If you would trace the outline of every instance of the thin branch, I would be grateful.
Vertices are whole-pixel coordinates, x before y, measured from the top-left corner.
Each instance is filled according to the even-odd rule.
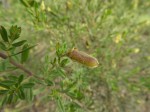
[[[20,69],[26,73],[30,76],[33,76],[33,73],[27,69],[21,64],[15,62],[13,59],[9,58],[9,62],[13,65]],[[9,57],[3,53],[0,52],[0,57],[3,59],[7,59]]]

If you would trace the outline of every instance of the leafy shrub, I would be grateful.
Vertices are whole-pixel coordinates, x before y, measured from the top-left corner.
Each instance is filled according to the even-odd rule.
[[[101,111],[105,112],[109,111],[113,112],[134,111],[144,111],[139,107],[144,106],[148,102],[142,98],[148,99],[149,85],[149,44],[149,16],[144,12],[149,12],[149,2],[146,0],[125,0],[99,0],[84,0],[80,1],[76,0],[64,0],[60,1],[50,0],[52,1],[44,0],[22,0],[14,2],[10,1],[11,6],[10,9],[2,9],[0,13],[0,25],[1,23],[0,32],[1,36],[0,45],[0,57],[5,60],[0,60],[0,85],[1,105],[2,109],[9,108],[7,104],[12,105],[13,110],[20,111],[29,111],[31,105],[33,110],[46,111],[46,109],[53,111],[66,112]],[[65,55],[73,48],[77,48],[97,58],[99,63],[98,67],[91,69],[81,64],[87,64],[87,63],[80,61],[75,57],[74,59],[81,63],[76,63]],[[19,105],[17,109],[15,109],[15,105]],[[28,107],[21,107],[20,105],[25,105]],[[10,10],[17,12],[13,14]],[[8,30],[6,28],[10,26]],[[26,104],[27,101],[30,104]]]

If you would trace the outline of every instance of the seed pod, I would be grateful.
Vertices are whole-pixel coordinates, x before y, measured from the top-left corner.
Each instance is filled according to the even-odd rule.
[[[73,60],[74,60],[80,63],[89,67],[94,68],[98,66],[99,64],[98,60],[95,58],[81,51],[79,51],[75,48],[72,49],[72,50],[67,53],[67,56]]]

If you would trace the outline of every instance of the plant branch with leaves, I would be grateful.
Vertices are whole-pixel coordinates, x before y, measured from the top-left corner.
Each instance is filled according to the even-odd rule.
[[[11,27],[7,33],[7,30],[2,26],[0,26],[0,32],[2,39],[1,37],[0,44],[0,57],[5,60],[6,60],[15,67],[23,71],[29,76],[33,76],[33,73],[24,66],[23,64],[27,59],[29,54],[29,50],[34,46],[29,46],[29,43],[28,45],[26,40],[24,40],[18,41],[18,40],[20,36],[21,31],[21,27],[15,26],[11,26]],[[34,83],[28,82],[22,84],[24,77],[24,75],[17,76],[11,75],[5,78],[7,79],[0,80],[0,95],[4,95],[3,99],[2,99],[3,101],[1,105],[4,105],[5,103],[9,103],[15,102],[19,99],[24,100],[27,96],[25,95],[29,94],[32,95],[32,90],[31,88],[33,87]],[[15,58],[13,57],[20,58],[16,56],[20,56],[21,60],[17,60],[20,62],[16,62],[13,58]],[[21,50],[18,52],[16,52],[17,49]],[[27,92],[27,94],[24,93]],[[21,53],[21,57],[20,55]]]
[[[9,33],[8,34],[6,30],[2,25],[0,31],[0,32],[2,39],[2,41],[0,41],[0,49],[4,51],[2,52],[1,50],[0,53],[0,57],[4,59],[8,59],[11,64],[18,68],[22,70],[26,73],[31,76],[32,75],[34,74],[26,68],[21,64],[20,64],[21,63],[23,63],[27,60],[29,52],[29,48],[30,49],[34,46],[29,46],[26,42],[28,41],[24,40],[18,41],[16,42],[20,36],[21,31],[21,27],[13,26],[9,29]],[[19,63],[16,62],[11,58],[14,56],[18,55],[21,54],[21,59]],[[16,53],[15,51],[19,46],[19,48],[22,47],[21,51],[20,51]]]

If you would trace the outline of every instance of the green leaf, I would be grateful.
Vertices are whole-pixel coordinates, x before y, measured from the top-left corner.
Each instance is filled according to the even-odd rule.
[[[26,42],[26,40],[22,40],[22,41],[17,42],[11,45],[15,46],[13,47],[18,47],[22,45]]]
[[[57,52],[58,52],[60,47],[60,43],[57,43],[55,47],[56,51]]]
[[[25,0],[20,0],[20,1],[25,7],[29,7],[29,5],[27,1]]]
[[[57,42],[55,49],[56,47],[56,53],[58,57],[60,57],[64,55],[66,51],[67,47],[66,43],[64,43],[61,45],[58,43]]]
[[[75,93],[71,92],[68,92],[67,95],[71,97],[73,99],[75,99]]]
[[[150,77],[145,77],[147,78],[143,77],[145,78],[142,77],[140,80],[140,82],[141,84],[149,89],[150,89]]]
[[[18,91],[18,95],[20,99],[24,100],[25,98],[25,94],[22,88],[21,87]]]
[[[2,106],[7,103],[8,97],[7,95],[3,97],[2,102]]]
[[[34,0],[32,0],[28,1],[28,2],[31,7],[33,7],[35,3],[39,3],[38,2]]]
[[[0,90],[0,95],[4,95],[4,94],[8,93],[9,90]]]
[[[15,47],[10,47],[10,48],[5,51],[9,51],[15,49]]]
[[[34,4],[35,11],[39,11],[37,9],[39,8],[40,4],[40,3],[35,1]]]
[[[35,0],[27,0],[29,1],[25,0],[20,0],[21,3],[26,7],[33,7],[36,2]]]
[[[70,61],[67,59],[65,59],[61,61],[61,66],[63,67]]]
[[[19,27],[16,25],[14,26],[12,26],[9,31],[10,33],[10,34],[9,38],[13,41],[19,38],[20,36],[21,31],[21,27]]]
[[[28,44],[26,44],[22,47],[24,48],[21,50],[25,52],[22,52],[21,59],[21,63],[23,63],[28,59],[29,53],[29,48],[28,50],[24,50],[27,49],[29,47]]]
[[[18,79],[18,77],[13,75],[9,75],[8,78],[11,80],[16,82]]]
[[[13,97],[13,93],[9,95],[7,102],[8,104],[12,103]]]
[[[2,87],[8,89],[10,88],[8,85],[4,84],[1,82],[0,83],[0,87]]]
[[[7,86],[11,86],[17,83],[14,81],[8,80],[4,80],[6,81],[1,81],[0,83],[6,85]]]
[[[7,49],[4,43],[2,42],[0,42],[0,49],[4,50],[8,50]]]
[[[76,99],[80,100],[84,98],[84,94],[79,91],[75,91],[76,95]]]
[[[53,82],[48,79],[45,80],[45,81],[47,85],[48,86],[52,86],[53,84]]]
[[[32,88],[34,85],[34,83],[26,83],[21,85],[23,89],[24,88]]]
[[[0,32],[1,36],[4,41],[7,42],[8,42],[8,38],[6,29],[2,26],[1,25]]]
[[[17,54],[23,53],[23,52],[28,50],[31,49],[37,45],[32,45],[34,46],[31,46],[17,53],[10,55],[12,56],[19,55]]]
[[[82,100],[84,98],[84,94],[77,90],[73,91],[70,91],[66,93],[66,94],[72,98],[73,99]]]
[[[23,75],[20,75],[18,79],[18,84],[19,84],[23,81],[24,77]]]
[[[33,92],[31,88],[29,89],[27,89],[26,97],[28,101],[32,101],[33,99]]]
[[[65,112],[65,110],[61,99],[58,97],[57,100],[57,102],[59,109],[60,112]]]

